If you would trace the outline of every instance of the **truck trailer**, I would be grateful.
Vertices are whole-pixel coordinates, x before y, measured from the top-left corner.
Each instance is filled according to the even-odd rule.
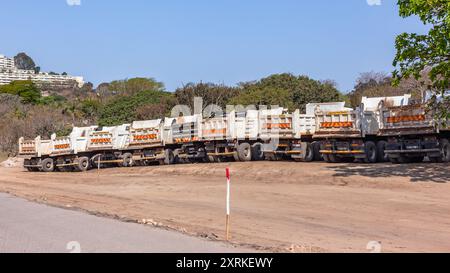
[[[203,119],[202,124],[202,137],[207,153],[209,162],[220,162],[232,159],[236,161],[256,161],[261,160],[265,157],[262,152],[262,144],[259,137],[259,110],[248,110],[242,112],[232,111],[217,117],[212,117]]]
[[[385,153],[387,142],[387,137],[380,134],[381,115],[380,110],[381,105],[401,106],[407,105],[412,95],[403,95],[405,96],[383,97],[369,98],[363,97],[360,106],[355,109],[347,108],[342,104],[340,109],[331,111],[320,109],[316,110],[316,131],[313,137],[314,140],[320,141],[320,152],[326,162],[336,163],[339,162],[350,162],[355,161],[367,163],[385,162],[389,159]]]
[[[382,118],[382,126],[380,130],[380,135],[387,138],[387,144],[385,152],[393,164],[422,162],[426,157],[432,162],[450,162],[450,124],[445,121],[436,120],[434,112],[427,109],[428,100],[425,102],[400,106],[394,106],[383,104],[380,110]],[[448,91],[446,95],[450,95]]]

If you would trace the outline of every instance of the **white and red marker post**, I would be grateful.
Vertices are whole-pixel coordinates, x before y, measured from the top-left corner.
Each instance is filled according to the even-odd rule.
[[[226,167],[227,188],[226,205],[226,241],[229,241],[230,231],[230,194],[231,188],[230,169]]]

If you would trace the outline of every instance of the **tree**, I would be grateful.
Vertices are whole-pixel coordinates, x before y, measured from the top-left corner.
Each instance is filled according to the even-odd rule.
[[[392,86],[392,78],[385,73],[379,72],[364,72],[366,73],[361,73],[357,80],[353,91],[348,94],[349,102],[352,107],[360,106],[362,97],[374,97],[397,96],[401,96],[405,94],[411,94],[413,99],[417,101],[421,100],[423,91],[421,83],[412,78],[403,80],[396,86]]]
[[[428,69],[428,74],[430,81],[427,87],[436,95],[443,94],[450,86],[450,1],[446,0],[398,0],[398,4],[400,9],[400,16],[405,18],[416,14],[424,24],[430,25],[430,29],[428,33],[422,35],[414,33],[403,33],[396,38],[396,46],[397,52],[393,64],[397,68],[393,73],[396,85],[403,79],[413,77],[418,80],[422,78],[424,70]],[[450,113],[449,109],[441,105],[437,104],[437,108],[442,108],[443,113],[441,115],[449,117]],[[448,103],[448,99],[440,102],[440,104]]]
[[[157,82],[154,78],[134,78],[130,79],[110,82],[108,89],[112,92],[116,92],[117,94],[132,95],[142,91],[149,90],[158,90],[162,91],[164,89],[164,85],[160,82]]]
[[[162,99],[167,99],[173,95],[170,93],[158,90],[146,90],[132,95],[119,95],[115,97],[110,101],[102,108],[100,112],[99,121],[100,125],[105,126],[109,126],[123,124],[132,122],[136,120],[138,115],[137,111],[141,109],[142,106],[149,105],[162,104],[168,101]],[[169,110],[170,104],[165,104],[167,108],[167,112],[171,111]]]
[[[179,88],[175,91],[175,95],[178,104],[182,105],[186,105],[190,107],[191,111],[195,110],[194,109],[194,97],[201,97],[203,100],[203,110],[208,106],[214,104],[220,106],[224,111],[226,106],[230,99],[240,94],[240,89],[235,87],[229,87],[222,84],[204,83],[189,83],[181,88]]]
[[[32,81],[28,80],[26,81],[14,81],[7,85],[0,86],[0,94],[3,93],[15,95],[19,96],[22,100],[23,102],[27,103],[31,103],[35,104],[38,103],[41,97],[41,93],[40,91]]]
[[[282,74],[275,74],[255,82],[240,83],[240,85],[243,90],[240,96],[233,99],[232,102],[236,104],[252,104],[256,105],[261,103],[267,105],[273,104],[287,107],[291,110],[298,109],[305,111],[307,103],[314,102],[318,103],[342,100],[344,99],[341,93],[337,90],[332,81],[328,81],[322,82],[311,79],[306,76],[297,76],[287,73]]]

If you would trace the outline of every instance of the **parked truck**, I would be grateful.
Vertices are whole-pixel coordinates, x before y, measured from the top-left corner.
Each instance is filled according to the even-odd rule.
[[[433,111],[428,111],[427,106],[428,101],[426,100],[422,103],[414,103],[402,106],[394,106],[387,104],[383,104],[380,110],[382,118],[382,125],[380,131],[380,135],[387,138],[387,144],[385,152],[388,156],[391,162],[395,164],[404,163],[422,162],[426,156],[432,162],[450,162],[450,127],[449,123],[445,124],[445,121],[436,120]],[[448,97],[450,92],[446,92]]]
[[[262,143],[259,137],[259,110],[248,110],[243,112],[232,111],[217,117],[205,118],[202,122],[202,138],[207,152],[208,158],[210,162],[221,162],[230,159],[237,161],[255,161],[264,159],[262,148]]]
[[[328,110],[338,109],[344,103],[310,103],[306,105],[306,113],[302,115],[298,109],[292,113],[282,108],[260,111],[260,137],[264,142],[264,154],[266,159],[274,161],[284,159],[292,159],[296,161],[303,161],[308,162],[321,160],[320,149],[320,143],[313,140],[313,136],[316,130],[316,121],[315,112],[317,109]]]
[[[166,137],[166,146],[173,151],[173,157],[174,163],[201,162],[207,162],[207,153],[202,137],[202,114],[196,114],[191,116],[183,116],[175,118],[165,118],[165,125],[167,129]]]
[[[64,171],[76,170],[81,171],[85,171],[90,167],[89,157],[86,157],[89,136],[90,132],[96,130],[97,126],[92,126],[90,127],[74,127],[70,135],[65,137],[57,137],[54,133],[49,140],[44,140],[39,136],[33,140],[26,140],[23,138],[19,139],[19,156],[24,157],[24,167],[31,171],[40,171],[51,172],[55,170]]]
[[[345,161],[357,161],[367,163],[385,162],[389,159],[385,153],[387,142],[387,137],[379,134],[380,132],[381,117],[380,110],[381,105],[401,106],[408,105],[411,95],[403,95],[405,96],[383,97],[371,98],[363,97],[360,106],[355,109],[347,108],[342,103],[340,109],[329,110],[317,109],[316,114],[316,131],[313,137],[315,141],[320,141],[320,151],[325,161],[334,163]]]

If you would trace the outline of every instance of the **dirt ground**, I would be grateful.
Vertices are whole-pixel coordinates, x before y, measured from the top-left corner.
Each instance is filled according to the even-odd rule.
[[[296,252],[369,252],[367,246],[369,242],[381,242],[381,252],[450,252],[450,182],[450,164],[423,164],[401,165],[381,164],[371,165],[280,162],[243,163],[205,164],[106,169],[84,173],[29,173],[20,168],[0,168],[0,191],[13,194],[34,201],[71,209],[81,209],[94,214],[117,218],[126,221],[137,221],[215,240],[223,240],[225,219],[225,168],[230,165],[232,176],[232,210],[231,221],[232,243],[265,251]]]

